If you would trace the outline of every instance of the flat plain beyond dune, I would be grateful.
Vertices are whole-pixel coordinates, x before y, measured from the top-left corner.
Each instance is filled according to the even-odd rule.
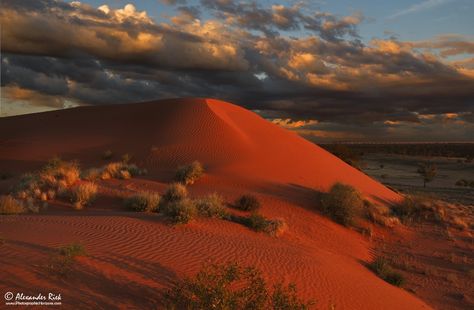
[[[315,299],[315,309],[427,309],[431,308],[409,292],[391,285],[376,276],[365,265],[373,259],[370,241],[360,233],[337,224],[322,215],[316,207],[315,191],[327,191],[336,181],[352,185],[368,199],[378,204],[394,204],[402,199],[399,195],[310,142],[265,120],[253,113],[232,104],[210,99],[178,99],[134,104],[86,107],[0,119],[0,171],[7,171],[13,177],[0,181],[0,193],[5,195],[23,174],[39,169],[54,156],[78,161],[82,169],[104,166],[102,155],[107,149],[116,154],[130,154],[134,163],[148,170],[146,175],[124,180],[98,180],[99,196],[95,202],[79,211],[60,201],[51,201],[47,209],[35,214],[0,216],[0,236],[4,241],[0,246],[0,290],[33,294],[53,292],[61,294],[63,308],[133,308],[137,309],[160,308],[160,292],[178,278],[195,274],[206,262],[233,262],[257,267],[268,282],[295,283],[302,298]],[[162,194],[173,178],[177,166],[199,160],[206,167],[204,176],[188,188],[192,197],[218,192],[230,203],[243,194],[252,193],[262,201],[261,213],[270,218],[283,218],[289,229],[279,238],[256,232],[235,223],[214,219],[197,219],[185,225],[170,226],[159,214],[135,213],[124,210],[121,198],[142,190],[155,191]],[[89,254],[79,259],[68,277],[60,278],[44,269],[56,247],[80,241]],[[409,233],[401,237],[409,240]]]

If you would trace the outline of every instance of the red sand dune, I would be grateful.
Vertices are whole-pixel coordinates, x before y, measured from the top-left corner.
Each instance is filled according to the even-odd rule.
[[[232,104],[210,99],[182,99],[124,105],[87,107],[0,119],[0,169],[18,173],[37,168],[56,153],[67,159],[78,158],[84,168],[101,164],[100,155],[104,150],[133,154],[135,162],[151,171],[146,177],[124,181],[112,180],[99,182],[103,196],[122,190],[130,191],[144,189],[163,191],[177,165],[199,159],[206,166],[206,176],[190,188],[193,196],[217,191],[230,201],[249,191],[256,193],[263,202],[262,213],[269,217],[283,217],[289,226],[289,231],[277,238],[253,232],[238,224],[217,220],[199,220],[184,226],[172,227],[164,223],[159,216],[135,214],[121,210],[120,201],[112,197],[99,199],[93,206],[80,212],[54,208],[40,214],[0,218],[0,235],[8,241],[0,248],[1,292],[15,289],[33,292],[39,287],[63,292],[65,306],[150,308],[157,302],[159,289],[167,286],[175,277],[194,273],[208,260],[219,262],[233,261],[257,266],[269,281],[295,282],[302,297],[316,299],[318,310],[334,306],[338,309],[425,309],[429,307],[412,295],[379,279],[362,264],[371,260],[370,243],[359,234],[342,227],[321,216],[314,209],[313,190],[326,190],[337,181],[353,185],[369,198],[391,204],[401,199],[397,194],[308,141],[263,119],[255,114]],[[41,267],[53,247],[80,240],[91,254],[82,260],[73,277],[64,282],[44,273]],[[4,184],[0,188],[4,193],[8,186]]]

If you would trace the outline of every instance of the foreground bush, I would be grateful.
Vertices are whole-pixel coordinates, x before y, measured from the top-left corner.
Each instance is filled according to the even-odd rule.
[[[258,210],[261,206],[260,202],[257,197],[253,195],[247,194],[248,195],[243,195],[236,200],[234,204],[234,207],[240,210],[245,211],[254,211]]]
[[[122,179],[128,179],[132,177],[144,174],[144,170],[140,170],[135,164],[131,164],[123,162],[113,162],[106,165],[102,170],[101,175],[101,179],[105,180],[113,178]]]
[[[181,200],[172,201],[160,206],[160,212],[161,212],[173,221],[174,224],[186,224],[197,216],[198,212],[194,203],[192,200],[186,198]]]
[[[391,284],[399,287],[403,285],[404,281],[404,277],[399,273],[393,270],[388,261],[388,260],[382,257],[377,257],[369,266],[370,269],[382,279]]]
[[[175,178],[176,181],[184,184],[185,185],[190,185],[192,184],[203,175],[204,171],[204,169],[201,163],[197,161],[194,161],[193,163],[186,165],[178,167]]]
[[[83,256],[87,255],[85,248],[81,244],[77,243],[73,243],[59,248],[55,254],[50,257],[47,265],[46,266],[47,270],[53,275],[62,278],[69,276],[73,269],[74,263],[77,256]]]
[[[243,225],[257,232],[263,232],[273,236],[278,236],[287,230],[288,227],[285,221],[281,219],[267,219],[262,215],[255,212],[250,215],[251,216],[246,217],[236,216],[231,216],[230,219],[232,221]]]
[[[301,310],[308,309],[313,303],[309,301],[304,301],[298,298],[296,288],[294,285],[286,287],[279,283],[271,291],[267,289],[267,285],[260,272],[256,269],[252,267],[245,268],[235,264],[217,265],[206,265],[194,278],[186,278],[174,284],[173,287],[164,294],[164,301],[167,309],[220,309],[224,310],[257,309],[276,309]]]
[[[87,182],[88,183],[83,183],[78,185],[71,189],[71,199],[76,209],[82,209],[82,207],[91,203],[96,197],[98,189],[97,185],[95,183]]]
[[[324,212],[330,216],[335,221],[345,226],[349,226],[353,225],[356,218],[362,213],[364,206],[363,200],[359,192],[351,186],[339,183],[333,185],[328,193],[322,195],[321,203]]]
[[[22,202],[16,199],[10,195],[4,195],[0,196],[0,214],[18,214],[27,212],[27,208],[24,206]]]
[[[218,194],[214,193],[203,198],[201,198],[195,201],[195,205],[200,216],[212,218],[219,218],[221,219],[229,217],[229,214],[224,205],[224,199]]]
[[[160,195],[156,193],[150,192],[140,192],[128,198],[126,198],[124,202],[127,208],[133,211],[140,212],[152,212],[157,211],[160,201]]]
[[[163,198],[162,202],[165,203],[177,201],[187,198],[188,194],[188,192],[185,186],[179,183],[173,183],[168,186],[168,187],[163,196]]]

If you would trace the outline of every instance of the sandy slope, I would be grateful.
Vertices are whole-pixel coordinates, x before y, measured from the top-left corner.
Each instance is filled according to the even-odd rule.
[[[336,180],[351,184],[372,199],[391,203],[400,199],[398,195],[314,145],[292,133],[265,121],[255,114],[231,104],[209,99],[184,99],[127,105],[91,107],[0,119],[0,170],[7,170],[17,174],[39,166],[55,154],[78,159],[84,167],[101,164],[100,155],[106,149],[133,154],[136,162],[150,170],[148,177],[126,181],[100,181],[102,197],[88,210],[74,212],[58,205],[39,215],[0,217],[0,234],[6,241],[0,248],[0,291],[25,290],[29,292],[55,290],[63,293],[65,306],[109,307],[114,306],[143,308],[155,305],[159,298],[159,290],[177,277],[195,272],[208,260],[219,262],[234,261],[258,266],[269,281],[281,280],[296,282],[302,296],[315,299],[320,310],[334,305],[337,309],[413,309],[429,307],[409,293],[385,283],[367,270],[363,263],[371,259],[370,246],[363,237],[320,216],[314,209],[314,190],[327,190]],[[208,173],[190,189],[194,196],[216,191],[231,201],[240,194],[250,191],[256,193],[264,203],[262,213],[268,217],[283,217],[291,229],[282,236],[275,238],[253,232],[237,224],[216,220],[199,220],[185,226],[171,227],[158,215],[139,215],[123,211],[116,193],[145,189],[163,191],[177,164],[197,159],[204,163]],[[45,271],[44,266],[55,246],[80,240],[91,254],[82,260],[67,280],[56,278]],[[13,180],[0,181],[0,191],[5,192]]]

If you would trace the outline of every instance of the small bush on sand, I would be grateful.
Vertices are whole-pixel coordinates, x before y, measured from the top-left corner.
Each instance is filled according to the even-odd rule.
[[[385,227],[393,227],[401,223],[397,217],[392,216],[392,212],[390,208],[386,206],[374,204],[367,200],[364,200],[364,204],[366,216],[371,222],[378,224]]]
[[[79,180],[80,174],[79,166],[76,162],[72,161],[64,161],[57,157],[50,160],[42,170],[39,174],[39,178],[43,180],[48,185],[53,187],[56,186],[57,182],[61,180],[64,180],[68,186],[72,185]],[[48,184],[48,181],[53,183]]]
[[[187,199],[183,199],[175,201],[171,201],[160,207],[160,212],[161,212],[172,220],[174,224],[186,224],[197,216],[197,210],[195,205],[192,200],[185,198]]]
[[[130,164],[123,162],[113,162],[106,165],[102,170],[101,175],[101,179],[105,180],[113,178],[122,179],[128,179],[134,176],[141,175],[142,171],[134,164]]]
[[[224,205],[224,199],[219,195],[214,193],[203,198],[196,200],[195,203],[197,209],[200,216],[212,218],[228,218],[229,214]]]
[[[246,217],[236,216],[231,216],[230,219],[232,221],[243,225],[257,232],[263,232],[273,236],[278,236],[285,232],[288,228],[286,222],[282,219],[266,219],[263,215],[253,212],[250,216]]]
[[[179,183],[171,183],[165,192],[162,198],[162,202],[165,203],[178,201],[187,198],[188,194],[188,192],[185,186]]]
[[[140,192],[130,197],[125,199],[125,204],[127,208],[133,211],[140,212],[154,212],[158,210],[159,203],[161,198],[159,194],[151,192]]]
[[[73,258],[77,256],[82,256],[86,255],[86,252],[82,244],[78,243],[71,243],[73,244],[66,245],[59,248],[59,254],[66,257]]]
[[[97,168],[91,168],[86,170],[81,173],[81,179],[91,181],[95,181],[101,178],[101,170]]]
[[[249,194],[245,194],[247,195],[243,195],[236,200],[234,204],[234,208],[244,211],[254,211],[258,210],[261,206],[260,202],[256,196]]]
[[[24,206],[22,202],[16,199],[10,195],[4,195],[0,196],[0,214],[18,214],[27,212],[27,208]]]
[[[339,183],[333,185],[328,193],[322,195],[321,203],[324,211],[327,214],[335,221],[345,226],[349,226],[353,225],[356,218],[361,214],[364,207],[364,204],[360,193],[351,186]]]
[[[97,194],[98,188],[96,184],[91,182],[86,182],[88,183],[83,183],[78,185],[71,189],[71,199],[74,204],[75,204],[77,209],[81,209],[80,206],[84,206],[89,204],[95,199]]]
[[[204,169],[201,163],[197,161],[194,161],[193,163],[186,165],[178,167],[175,178],[176,181],[184,184],[185,185],[190,185],[192,184],[203,175],[204,171]]]
[[[268,290],[266,283],[259,270],[252,267],[245,268],[235,264],[220,265],[212,264],[206,266],[193,278],[186,278],[175,283],[172,288],[164,293],[164,301],[167,309],[227,309],[231,310],[244,309],[277,309],[300,310],[309,309],[313,302],[300,300],[297,296],[296,286],[292,285],[285,287],[280,283],[276,285],[272,291]]]
[[[71,273],[76,257],[88,255],[82,245],[78,243],[73,243],[59,248],[55,254],[51,256],[48,263],[46,267],[52,275],[62,278],[67,277]]]
[[[393,270],[389,262],[386,258],[382,257],[377,257],[371,264],[370,262],[369,268],[382,279],[391,284],[399,287],[403,285],[404,281],[404,277],[399,273]]]

